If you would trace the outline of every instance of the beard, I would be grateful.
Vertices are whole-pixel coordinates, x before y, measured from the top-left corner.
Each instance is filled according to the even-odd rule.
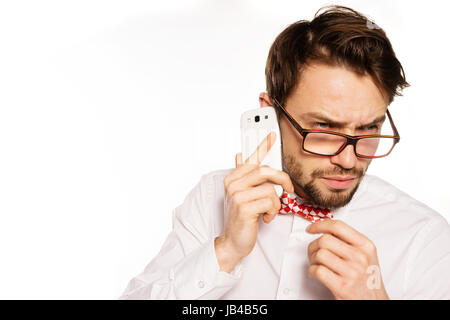
[[[302,165],[291,155],[283,155],[283,171],[288,173],[293,183],[301,187],[312,203],[319,206],[331,209],[336,209],[344,206],[348,204],[357,190],[361,180],[365,173],[365,169],[354,168],[350,169],[346,169],[336,166],[334,168],[326,170],[316,169],[307,177],[304,173],[305,171]],[[318,185],[321,182],[317,180],[324,176],[331,176],[333,175],[348,175],[355,176],[358,181],[356,185],[351,189],[328,189],[326,193],[321,190]]]

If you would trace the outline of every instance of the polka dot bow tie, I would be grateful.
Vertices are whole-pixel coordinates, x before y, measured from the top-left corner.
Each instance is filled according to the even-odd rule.
[[[331,219],[334,217],[331,213],[330,209],[317,206],[305,201],[299,197],[294,194],[289,194],[284,191],[280,198],[281,203],[281,207],[278,214],[284,214],[293,213],[303,217],[303,218],[307,219],[313,223],[317,221],[327,219],[327,218]]]

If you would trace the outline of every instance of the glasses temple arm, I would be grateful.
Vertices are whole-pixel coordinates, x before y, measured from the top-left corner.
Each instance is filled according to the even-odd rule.
[[[388,109],[387,110],[387,114],[393,129],[395,138],[396,138],[397,142],[401,141],[400,140],[400,136],[398,131],[394,123],[391,115]]]
[[[272,98],[273,101],[276,107],[278,107],[283,112],[294,127],[298,130],[300,134],[303,134],[304,129],[300,126],[278,101],[274,98]]]

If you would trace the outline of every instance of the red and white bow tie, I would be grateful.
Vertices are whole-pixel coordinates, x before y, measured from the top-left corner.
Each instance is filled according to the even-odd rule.
[[[294,194],[289,194],[284,191],[280,198],[281,202],[281,207],[278,214],[284,214],[293,213],[301,216],[307,219],[312,222],[323,220],[328,218],[333,219],[330,209],[317,206],[315,206],[311,203],[305,201]]]

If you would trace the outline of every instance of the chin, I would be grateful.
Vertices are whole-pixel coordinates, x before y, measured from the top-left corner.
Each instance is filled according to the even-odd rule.
[[[311,183],[309,183],[305,186],[305,190],[315,204],[332,209],[336,209],[344,206],[350,202],[353,196],[356,191],[359,184],[359,179],[355,181],[348,187],[344,189],[338,189],[332,188],[327,185],[318,179]]]

